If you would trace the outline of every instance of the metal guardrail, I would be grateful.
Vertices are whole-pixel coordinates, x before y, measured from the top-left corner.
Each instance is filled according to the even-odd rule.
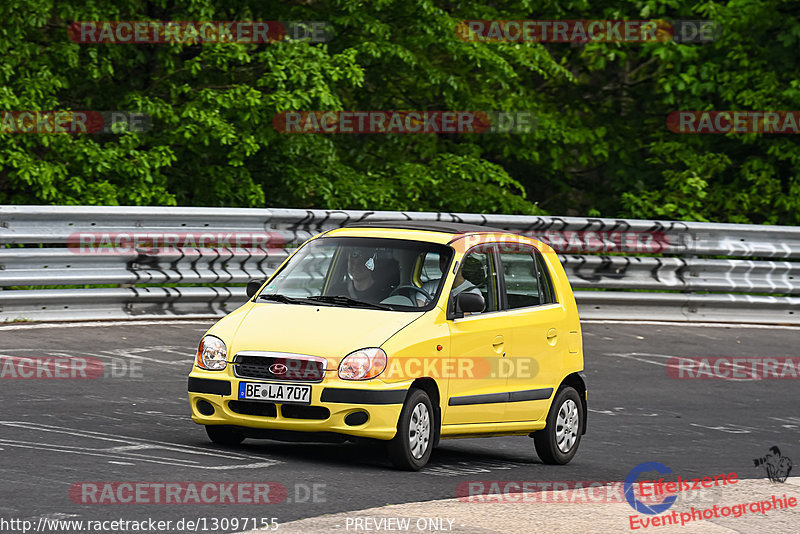
[[[267,276],[283,261],[291,248],[320,232],[360,220],[417,220],[471,223],[500,228],[542,239],[556,249],[574,288],[582,318],[800,324],[800,277],[800,227],[584,218],[439,213],[207,208],[27,206],[0,206],[0,321],[219,316],[238,307],[245,299],[244,288],[228,286]],[[135,236],[171,236],[174,242],[187,244],[186,236],[197,238],[198,246],[157,248]],[[65,289],[14,289],[19,286],[37,287],[56,285],[115,285],[111,288]],[[256,245],[241,246],[227,236],[257,235]],[[128,244],[103,248],[83,246],[86,242],[101,242]],[[215,287],[193,287],[186,284],[209,284]],[[172,284],[176,287],[154,287],[150,284]]]

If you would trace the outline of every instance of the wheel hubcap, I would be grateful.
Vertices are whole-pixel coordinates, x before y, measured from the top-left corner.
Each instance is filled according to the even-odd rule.
[[[569,452],[577,440],[579,429],[579,414],[576,403],[572,399],[567,399],[559,409],[556,422],[556,443],[560,451],[563,453]]]
[[[427,406],[422,403],[418,403],[412,412],[409,424],[409,447],[412,454],[416,459],[421,459],[427,450],[430,439],[430,415]]]

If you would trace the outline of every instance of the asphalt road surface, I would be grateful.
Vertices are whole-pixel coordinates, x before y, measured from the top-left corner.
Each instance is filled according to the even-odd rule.
[[[190,520],[207,519],[196,530],[209,532],[212,518],[272,519],[280,523],[308,517],[398,503],[452,498],[463,481],[520,480],[531,481],[622,480],[636,464],[656,460],[684,477],[736,472],[740,479],[765,477],[765,469],[755,467],[753,459],[764,455],[777,444],[785,456],[800,458],[797,380],[677,380],[669,376],[665,365],[670,357],[794,357],[800,345],[800,329],[603,323],[584,323],[585,362],[589,388],[588,431],[574,460],[568,466],[545,466],[538,460],[529,437],[443,440],[426,469],[417,473],[393,471],[380,448],[353,444],[301,444],[249,440],[235,448],[212,446],[201,427],[191,422],[185,385],[197,342],[211,322],[186,322],[103,324],[61,327],[13,325],[0,327],[0,357],[86,356],[104,362],[103,376],[91,380],[3,378],[0,382],[0,521],[54,519],[89,520]],[[84,504],[82,494],[88,482],[101,489],[105,483],[270,482],[286,487],[286,497],[276,504]],[[254,525],[240,523],[216,531],[242,531]],[[15,532],[8,522],[0,531]]]

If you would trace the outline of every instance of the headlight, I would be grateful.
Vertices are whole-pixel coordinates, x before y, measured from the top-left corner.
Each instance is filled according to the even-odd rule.
[[[353,352],[348,355],[341,361],[338,371],[339,377],[344,380],[364,380],[373,378],[381,374],[387,366],[387,357],[384,351],[379,348],[364,348]]]
[[[221,370],[225,368],[227,364],[226,360],[227,352],[224,342],[220,339],[209,334],[202,339],[198,348],[196,363],[199,367],[209,370]]]

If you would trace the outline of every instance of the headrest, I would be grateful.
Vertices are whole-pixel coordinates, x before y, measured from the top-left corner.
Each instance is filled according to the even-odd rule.
[[[463,261],[462,269],[462,277],[478,288],[485,283],[487,276],[484,265],[480,260],[473,256],[468,255]]]

